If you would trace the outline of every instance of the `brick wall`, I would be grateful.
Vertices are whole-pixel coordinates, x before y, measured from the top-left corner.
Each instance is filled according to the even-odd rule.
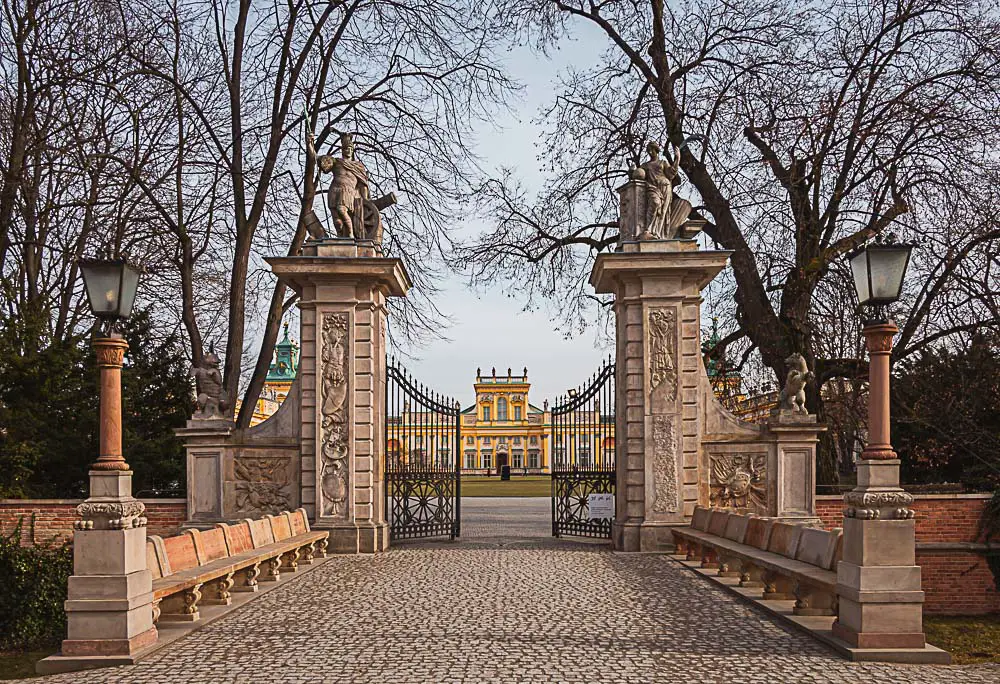
[[[915,494],[914,509],[916,517],[917,564],[921,566],[922,587],[925,593],[925,612],[940,614],[979,614],[1000,611],[1000,593],[996,588],[992,574],[983,555],[974,551],[961,549],[961,545],[978,542],[977,533],[980,517],[990,494]],[[817,513],[826,527],[837,527],[842,525],[843,498],[839,495],[818,495],[817,500]],[[956,545],[951,548],[934,548],[939,544]]]
[[[10,534],[22,518],[21,539],[22,545],[53,542],[59,543],[71,538],[74,521],[78,519],[75,507],[82,501],[57,499],[47,500],[20,500],[0,499],[0,533]],[[148,533],[163,536],[175,534],[186,519],[186,501],[182,499],[143,499],[148,521]]]

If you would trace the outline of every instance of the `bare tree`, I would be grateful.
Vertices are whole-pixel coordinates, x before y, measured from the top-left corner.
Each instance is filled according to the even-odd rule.
[[[535,28],[544,46],[580,21],[604,34],[610,44],[595,66],[568,72],[556,101],[543,115],[551,180],[533,205],[501,178],[481,188],[484,205],[495,219],[497,229],[459,251],[459,262],[481,277],[518,275],[551,296],[567,278],[580,282],[595,253],[613,244],[614,188],[648,139],[665,139],[679,146],[694,133],[708,142],[683,148],[681,162],[696,213],[708,221],[704,232],[714,244],[733,251],[730,270],[718,286],[731,300],[729,343],[753,349],[779,378],[789,353],[802,352],[821,380],[856,375],[864,369],[856,353],[843,356],[822,339],[857,332],[854,324],[831,320],[829,312],[849,309],[820,301],[847,293],[843,259],[852,248],[888,231],[923,241],[900,312],[905,323],[898,354],[974,329],[998,326],[995,268],[984,274],[975,267],[996,250],[996,164],[992,152],[1000,133],[995,115],[1000,77],[995,36],[1000,25],[995,7],[968,0],[839,0],[815,5],[769,0],[737,4],[708,0],[681,3],[559,0],[519,4],[522,24]],[[590,310],[562,303],[564,320],[581,325]],[[821,479],[834,479],[831,460],[821,462]],[[809,396],[811,409],[823,411],[818,387]]]

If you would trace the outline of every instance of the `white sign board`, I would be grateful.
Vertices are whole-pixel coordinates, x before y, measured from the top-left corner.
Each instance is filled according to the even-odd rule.
[[[614,494],[610,493],[592,493],[588,495],[588,501],[589,519],[594,519],[613,518],[615,506],[614,503]]]

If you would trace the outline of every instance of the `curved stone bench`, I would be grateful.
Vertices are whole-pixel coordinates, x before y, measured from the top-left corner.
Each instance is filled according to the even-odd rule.
[[[739,587],[761,587],[764,600],[796,600],[793,612],[797,615],[837,615],[836,567],[842,553],[842,533],[840,529],[826,530],[799,524],[794,524],[727,510],[696,507],[690,528],[673,528],[679,553],[686,553],[687,560],[699,560],[702,568],[718,568],[717,575],[740,578]]]
[[[310,531],[305,509],[299,509],[255,520],[247,519],[236,525],[219,524],[208,532],[190,528],[179,535],[166,538],[149,535],[146,548],[147,566],[153,574],[153,603],[154,621],[195,621],[199,619],[199,604],[227,605],[231,603],[231,591],[256,592],[262,564],[266,564],[265,581],[278,581],[282,570],[295,573],[299,563],[308,564],[316,557],[326,557],[328,531]]]

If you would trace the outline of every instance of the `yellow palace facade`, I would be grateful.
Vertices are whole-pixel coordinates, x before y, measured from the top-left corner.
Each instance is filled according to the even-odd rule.
[[[453,434],[438,427],[433,416],[425,412],[410,410],[409,402],[405,402],[401,414],[389,416],[388,458],[394,462],[411,463],[421,462],[434,467],[453,467],[456,454],[463,471],[470,474],[496,474],[507,464],[514,474],[541,474],[550,472],[554,463],[559,468],[577,467],[585,469],[612,463],[614,458],[613,415],[600,415],[600,409],[574,414],[572,430],[558,430],[553,438],[552,413],[546,400],[540,408],[529,400],[530,384],[526,368],[517,376],[509,368],[506,375],[493,372],[486,376],[478,369],[474,385],[475,402],[459,414],[461,442],[457,450],[453,448]]]

